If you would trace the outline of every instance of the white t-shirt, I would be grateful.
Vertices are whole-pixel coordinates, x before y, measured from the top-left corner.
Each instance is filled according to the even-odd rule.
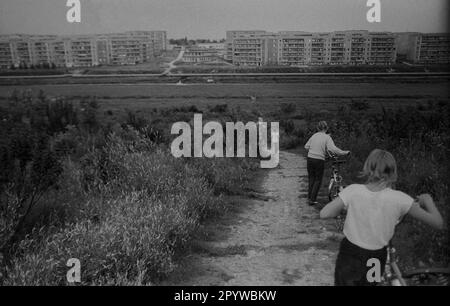
[[[388,188],[375,192],[369,190],[365,185],[358,184],[354,184],[345,188],[339,195],[343,202],[347,210],[347,214],[344,226],[344,234],[350,242],[362,248],[370,250],[377,250],[387,246],[394,234],[395,227],[401,217],[407,213],[415,200],[405,193]]]
[[[308,157],[312,158],[317,159],[325,160],[325,157],[327,150],[335,154],[340,155],[344,155],[346,152],[338,148],[334,143],[331,137],[327,134],[323,132],[317,132],[309,139],[305,145],[305,147],[308,151]]]

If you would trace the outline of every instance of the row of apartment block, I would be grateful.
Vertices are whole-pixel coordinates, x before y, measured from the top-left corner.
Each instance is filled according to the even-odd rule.
[[[406,54],[407,59],[413,62],[421,64],[446,64],[450,63],[450,34],[435,34],[431,33],[425,34],[420,34],[414,33],[408,35],[408,46]]]
[[[358,31],[343,31],[327,33],[314,33],[295,31],[288,31],[273,33],[262,31],[228,31],[226,45],[226,59],[236,65],[260,66],[269,65],[301,66],[308,65],[389,65],[395,63],[398,51],[397,44],[399,33]],[[449,63],[449,46],[450,36],[446,34],[432,34],[408,33],[409,41],[406,49],[408,53],[408,60],[414,63],[429,64]]]
[[[41,65],[46,64],[58,67],[86,67],[102,65],[133,65],[149,61],[155,56],[159,55],[162,51],[166,50],[167,36],[165,31],[135,31],[115,34],[87,35],[59,36],[51,35],[6,35],[0,36],[0,68],[21,67],[29,67],[32,65]]]
[[[311,33],[295,31],[289,31],[274,33],[269,33],[262,31],[230,31],[227,36],[227,59],[237,65],[248,65],[252,66],[273,65],[301,66],[306,65],[343,65],[348,64],[353,65],[362,64],[387,65],[395,62],[396,54],[395,36],[390,33],[373,33],[366,31],[349,31],[326,33]]]

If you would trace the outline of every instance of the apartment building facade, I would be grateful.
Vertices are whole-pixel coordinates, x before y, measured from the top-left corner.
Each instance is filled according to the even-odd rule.
[[[419,33],[410,33],[408,39],[408,46],[406,54],[407,60],[417,64],[437,65],[444,64],[450,64],[450,33],[429,33],[425,34]]]
[[[217,49],[210,48],[194,47],[190,47],[184,52],[182,60],[184,61],[184,62],[193,64],[196,63],[211,63],[216,62],[221,58]]]
[[[232,64],[237,65],[260,66],[264,64],[263,56],[265,49],[265,39],[261,37],[252,37],[238,37],[233,40],[232,53]]]
[[[243,30],[234,30],[232,31],[227,31],[226,33],[225,50],[225,59],[230,62],[234,61],[233,60],[233,50],[234,40],[239,38],[240,37],[257,37],[266,33],[266,31],[260,30],[249,30],[251,31]]]
[[[396,39],[394,34],[383,32],[378,33],[369,33],[366,63],[373,65],[386,65],[395,63],[397,53],[396,48]]]
[[[112,34],[90,35],[55,36],[49,35],[45,36],[41,35],[6,35],[0,36],[0,68],[5,69],[13,67],[17,68],[34,66],[39,65],[49,65],[59,67],[86,67],[102,65],[132,65],[146,62],[150,60],[155,56],[160,55],[166,48],[167,44],[166,31],[133,31],[122,33]]]
[[[252,66],[275,65],[295,66],[318,65],[360,65],[364,64],[375,65],[389,65],[394,63],[396,59],[396,51],[395,36],[391,33],[374,33],[366,31],[343,31],[328,33],[312,33],[296,31],[286,31],[277,33],[257,32],[247,33],[241,32],[233,36],[229,35],[232,43],[228,42],[228,51],[232,63],[238,65]]]

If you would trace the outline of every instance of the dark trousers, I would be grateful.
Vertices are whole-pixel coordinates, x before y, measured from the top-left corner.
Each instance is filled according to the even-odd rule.
[[[321,185],[323,177],[324,169],[324,160],[309,158],[307,158],[307,166],[309,186],[308,191],[308,197],[310,201],[316,201],[318,192],[319,192]]]
[[[380,275],[383,275],[387,257],[387,249],[386,247],[379,250],[367,250],[353,244],[346,238],[344,238],[341,243],[339,252],[336,263],[335,272],[335,286],[373,286],[379,284],[375,282],[370,283],[367,279],[367,272],[372,268],[367,266],[368,259],[375,258],[380,261]]]

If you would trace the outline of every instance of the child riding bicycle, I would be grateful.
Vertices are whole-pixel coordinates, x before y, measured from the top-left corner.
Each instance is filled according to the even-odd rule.
[[[442,229],[444,225],[443,219],[430,196],[426,194],[421,195],[415,200],[410,196],[402,192],[392,189],[392,185],[397,179],[397,168],[395,159],[391,153],[376,148],[369,155],[364,165],[362,173],[367,179],[366,184],[354,184],[347,187],[332,201],[323,208],[320,213],[320,218],[333,218],[339,215],[342,210],[347,210],[343,233],[345,237],[341,243],[335,267],[335,285],[340,286],[347,285],[375,285],[367,280],[367,273],[370,268],[367,264],[369,259],[378,259],[380,263],[380,274],[383,274],[387,256],[386,247],[393,236],[396,224],[403,216],[407,214],[437,229]]]

